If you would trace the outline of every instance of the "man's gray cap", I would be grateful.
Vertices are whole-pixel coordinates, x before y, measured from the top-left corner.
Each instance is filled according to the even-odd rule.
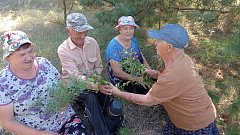
[[[93,27],[89,25],[86,18],[83,14],[77,13],[72,13],[68,15],[67,18],[66,22],[67,26],[67,28],[73,27],[75,31],[76,30],[78,32],[82,32],[87,31],[93,29]]]

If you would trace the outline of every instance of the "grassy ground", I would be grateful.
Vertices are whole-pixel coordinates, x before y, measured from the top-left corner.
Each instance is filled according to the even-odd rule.
[[[232,135],[236,135],[240,133],[240,89],[239,77],[240,70],[239,51],[239,46],[232,49],[231,48],[240,44],[239,40],[239,35],[234,35],[237,37],[231,36],[232,40],[236,41],[229,48],[229,43],[227,39],[222,39],[222,41],[216,42],[212,42],[200,39],[192,40],[192,45],[186,50],[194,59],[198,65],[200,74],[203,78],[206,87],[216,106],[218,114],[217,123],[221,130],[222,134]],[[60,71],[61,68],[57,54],[57,47],[68,37],[63,22],[63,13],[59,5],[58,0],[1,0],[0,7],[0,34],[5,31],[10,30],[21,30],[27,33],[32,41],[37,44],[37,55],[45,57],[51,61]],[[165,121],[163,121],[165,113],[164,109],[160,106],[149,107],[141,106],[126,102],[124,106],[125,123],[124,128],[121,133],[123,135],[161,135],[162,124],[163,126]],[[77,6],[74,6],[73,11],[84,13],[87,17],[91,25],[93,25],[95,29],[90,31],[89,35],[95,37],[99,43],[102,53],[103,64],[106,68],[105,56],[105,51],[107,44],[116,32],[112,27],[98,24],[91,13],[86,11],[82,11],[81,7]],[[158,57],[152,57],[155,52],[154,46],[146,46],[142,45],[141,47],[145,56],[149,63],[155,69],[157,69],[159,64]],[[107,69],[104,68],[103,76],[108,79]],[[0,62],[0,70],[6,63]],[[135,34],[141,35],[143,31],[139,31]],[[143,42],[141,38],[138,38],[141,43]],[[202,45],[199,47],[195,44]],[[224,41],[227,44],[223,45]]]

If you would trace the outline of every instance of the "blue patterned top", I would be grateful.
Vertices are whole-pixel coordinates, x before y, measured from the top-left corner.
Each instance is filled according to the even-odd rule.
[[[140,48],[136,38],[134,36],[131,40],[131,47],[127,49],[123,47],[121,43],[117,40],[114,37],[110,42],[106,50],[106,58],[108,66],[108,69],[110,77],[111,83],[115,85],[115,84],[119,83],[123,80],[115,75],[113,73],[112,69],[110,65],[110,60],[113,59],[114,61],[121,62],[127,58],[131,56],[131,57],[135,57],[131,55],[134,55],[143,65],[143,57],[142,57]]]
[[[38,64],[37,75],[32,79],[22,79],[17,76],[10,70],[9,65],[4,68],[0,73],[0,107],[8,104],[13,103],[14,113],[15,119],[21,123],[27,126],[40,130],[47,130],[51,131],[58,132],[63,125],[71,116],[75,114],[74,110],[69,106],[66,112],[59,112],[55,113],[46,111],[46,107],[37,107],[35,106],[37,98],[46,99],[41,102],[45,105],[49,96],[48,88],[52,86],[56,81],[60,79],[60,74],[54,66],[45,58],[38,57],[34,60],[36,60]]]

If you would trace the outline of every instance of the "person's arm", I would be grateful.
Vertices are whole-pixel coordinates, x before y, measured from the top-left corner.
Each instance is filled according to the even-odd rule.
[[[138,77],[135,77],[123,71],[120,63],[112,59],[110,60],[110,64],[114,74],[120,78],[124,79],[125,80],[131,80],[138,81]]]
[[[97,46],[97,61],[95,63],[95,71],[97,71],[100,75],[102,73],[103,69],[102,61],[101,56],[100,49],[98,45]]]
[[[147,62],[145,58],[142,53],[141,53],[145,67],[147,67],[145,68],[150,70],[151,68]]]
[[[160,102],[153,97],[147,93],[146,95],[138,94],[137,94],[126,92],[121,91],[117,88],[113,86],[112,85],[111,91],[112,89],[112,94],[124,99],[137,104],[142,105],[150,106],[160,104]]]
[[[79,72],[78,68],[78,64],[77,66],[73,59],[69,58],[68,54],[67,56],[66,53],[64,51],[59,49],[58,51],[58,55],[61,62],[62,67],[71,75],[73,75],[80,79],[81,79],[85,80],[86,78],[86,76],[80,72]]]
[[[40,131],[30,127],[24,125],[15,120],[14,116],[13,107],[13,103],[10,103],[10,104],[2,106],[0,106],[0,122],[2,127],[8,131],[12,133],[14,133],[18,135],[56,135],[58,134],[53,132],[47,131]]]

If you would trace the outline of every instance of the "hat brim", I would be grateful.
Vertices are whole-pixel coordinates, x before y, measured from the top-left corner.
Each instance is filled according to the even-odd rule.
[[[118,25],[113,28],[116,30],[120,29],[118,28],[122,26],[126,26],[129,25],[127,26],[132,26],[136,28],[137,29],[141,28],[136,24],[134,25],[127,24],[127,25]]]
[[[161,33],[160,35],[159,30],[148,30],[147,32],[149,37],[155,39],[161,40],[162,38],[161,37]]]
[[[30,40],[26,39],[23,40],[22,39],[20,44],[22,45],[20,45],[16,48],[13,50],[9,49],[9,48],[8,46],[8,50],[3,50],[3,60],[7,61],[7,59],[6,58],[13,53],[24,44],[29,43],[29,44],[33,44]]]
[[[75,26],[73,27],[75,31],[80,32],[82,32],[94,29],[92,26],[88,25],[84,25],[82,26]]]

